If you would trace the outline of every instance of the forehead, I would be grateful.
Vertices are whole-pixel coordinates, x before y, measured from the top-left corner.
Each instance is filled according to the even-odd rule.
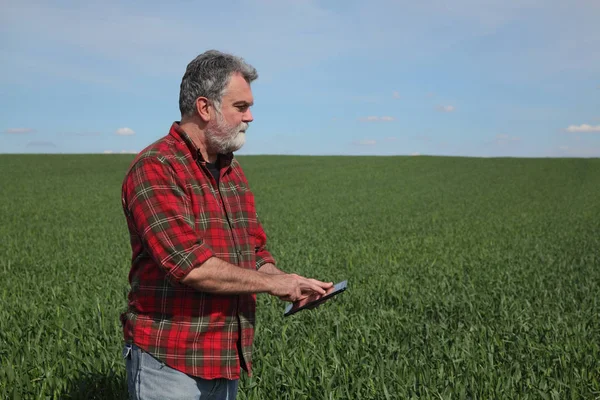
[[[253,103],[253,97],[250,85],[243,77],[240,73],[232,75],[225,92],[222,98],[226,101],[236,102],[241,101],[245,101],[249,103]]]

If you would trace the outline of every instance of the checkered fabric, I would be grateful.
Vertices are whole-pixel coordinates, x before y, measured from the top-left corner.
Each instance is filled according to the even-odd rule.
[[[207,379],[221,378],[238,379],[242,367],[251,375],[256,296],[252,294],[242,295],[215,295],[198,291],[180,282],[189,272],[214,256],[242,268],[255,269],[274,260],[265,247],[267,238],[256,214],[254,198],[241,167],[232,154],[219,156],[220,180],[218,185],[207,168],[201,154],[176,121],[167,135],[140,152],[133,162],[124,180],[122,188],[122,203],[130,235],[132,251],[132,262],[129,278],[131,289],[128,296],[128,309],[121,316],[126,342],[135,344],[171,367],[190,375]]]

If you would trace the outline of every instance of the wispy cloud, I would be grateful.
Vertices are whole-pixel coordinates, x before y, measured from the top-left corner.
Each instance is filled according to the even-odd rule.
[[[557,152],[560,156],[573,157],[600,157],[600,147],[596,146],[589,147],[573,146],[569,146],[563,145],[558,148]]]
[[[121,127],[123,128],[119,128],[114,132],[118,135],[125,136],[130,136],[135,134],[135,131],[130,128],[126,127]]]
[[[3,133],[10,134],[21,134],[34,133],[35,131],[34,129],[30,128],[8,128],[3,131]]]
[[[453,112],[456,110],[455,106],[451,105],[438,105],[436,108],[437,111],[447,113]]]
[[[600,125],[595,125],[595,126],[587,124],[583,124],[579,125],[571,125],[565,129],[567,130],[565,131],[572,133],[585,133],[600,132]]]
[[[47,148],[52,148],[56,147],[56,144],[50,141],[29,141],[26,146],[30,148],[40,147]]]
[[[44,46],[60,43],[62,48],[74,51],[81,55],[81,60],[95,60],[100,59],[116,61],[117,68],[105,68],[108,76],[119,75],[129,67],[135,67],[138,73],[156,74],[163,73],[181,75],[181,65],[200,51],[192,50],[178,38],[198,35],[198,26],[193,20],[185,21],[180,18],[181,12],[226,13],[229,8],[185,4],[167,9],[160,7],[139,7],[116,1],[108,0],[100,4],[91,3],[84,7],[60,5],[32,0],[22,0],[3,8],[2,20],[15,36],[19,36],[31,46]],[[268,60],[260,71],[270,71],[310,64],[331,56],[331,47],[342,53],[353,51],[357,46],[354,40],[348,40],[352,19],[343,17],[327,7],[318,6],[314,1],[298,2],[259,2],[244,1],[236,5],[236,10],[246,16],[240,26],[247,34],[250,43],[241,44],[238,35],[230,31],[215,19],[206,19],[204,28],[213,32],[218,39],[213,41],[210,47],[247,55],[255,60]],[[102,73],[102,68],[94,67],[91,72]],[[360,45],[366,48],[369,40],[363,39]],[[158,51],[166,57],[155,57]],[[11,49],[11,53],[19,53],[19,49]],[[359,33],[353,33],[358,39]]]
[[[371,139],[365,139],[363,140],[358,140],[353,142],[354,145],[363,146],[372,146],[376,144],[376,141]]]
[[[359,118],[360,121],[367,122],[372,122],[380,120],[378,116],[366,116],[368,117],[363,117]]]
[[[495,143],[499,145],[504,145],[510,143],[518,142],[521,141],[521,137],[511,136],[507,134],[497,134],[495,138]]]
[[[266,60],[268,67],[307,64],[331,57],[331,47],[341,54],[378,54],[383,51],[402,55],[402,62],[422,59],[467,42],[471,39],[497,33],[504,27],[519,22],[544,25],[544,29],[534,29],[534,38],[546,38],[536,53],[528,46],[508,46],[495,51],[485,52],[504,56],[504,52],[518,52],[533,61],[531,68],[541,67],[560,71],[564,67],[584,66],[591,71],[597,70],[600,60],[597,50],[597,2],[592,0],[578,2],[578,7],[564,8],[560,2],[546,2],[539,0],[523,0],[518,6],[501,0],[493,0],[483,3],[470,0],[456,0],[449,8],[442,2],[416,2],[409,4],[391,1],[359,2],[348,7],[349,13],[337,13],[334,8],[316,1],[245,1],[236,3],[236,10],[247,17],[239,25],[247,34],[249,40],[240,43],[238,36],[216,18],[205,20],[205,29],[215,33],[214,47],[250,54],[258,60]],[[199,32],[193,20],[182,21],[179,15],[183,12],[227,13],[227,9],[220,8],[216,11],[205,5],[195,7],[186,3],[180,7],[137,7],[114,1],[91,3],[82,8],[29,0],[21,0],[3,8],[3,23],[9,30],[11,37],[21,36],[32,44],[44,48],[49,44],[62,43],[90,59],[114,60],[118,67],[107,73],[116,75],[129,64],[157,73],[165,69],[179,75],[182,61],[190,59],[191,51],[179,37],[192,37]],[[551,29],[560,16],[560,20],[565,29]],[[95,67],[92,73],[102,73],[101,68]],[[169,55],[157,59],[156,53]]]
[[[359,118],[359,121],[364,122],[375,122],[379,121],[390,122],[395,120],[395,118],[391,116],[366,116],[368,117],[363,117]]]
[[[401,97],[400,93],[398,91],[394,91],[392,95],[393,98],[396,99],[400,99]]]

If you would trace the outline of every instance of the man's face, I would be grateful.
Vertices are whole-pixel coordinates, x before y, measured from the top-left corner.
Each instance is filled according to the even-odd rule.
[[[206,134],[207,144],[212,151],[223,154],[239,150],[245,142],[245,133],[248,128],[249,124],[253,119],[250,108],[253,104],[253,98],[250,86],[240,74],[235,74],[231,78],[221,102],[221,107],[220,111],[216,109],[206,129]]]

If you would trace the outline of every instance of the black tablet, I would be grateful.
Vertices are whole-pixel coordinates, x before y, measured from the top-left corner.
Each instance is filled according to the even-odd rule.
[[[338,294],[341,293],[347,289],[347,280],[335,284],[332,288],[328,289],[326,293],[322,295],[316,294],[294,303],[290,303],[285,309],[284,316],[289,316],[295,313],[304,309],[317,307],[317,306]]]

